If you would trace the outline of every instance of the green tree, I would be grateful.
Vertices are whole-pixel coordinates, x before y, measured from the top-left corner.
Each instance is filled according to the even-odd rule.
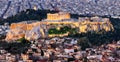
[[[91,43],[90,43],[88,38],[87,37],[83,37],[78,40],[78,45],[80,45],[82,50],[86,50],[85,49],[90,47],[91,45]]]

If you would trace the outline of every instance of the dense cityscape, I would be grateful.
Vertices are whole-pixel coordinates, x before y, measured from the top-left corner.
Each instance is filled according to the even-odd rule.
[[[1,1],[0,2],[0,16],[4,18],[6,18],[10,16],[14,15],[20,12],[21,11],[28,9],[32,9],[32,8],[36,7],[36,9],[47,9],[54,10],[65,11],[76,14],[83,15],[98,15],[102,16],[106,15],[111,16],[119,16],[120,14],[120,10],[119,12],[120,8],[119,9],[120,5],[120,0],[74,0],[76,1],[70,0],[16,0],[18,1],[14,0],[3,0]]]
[[[69,0],[1,0],[0,3],[0,62],[120,62],[120,10],[120,0]]]

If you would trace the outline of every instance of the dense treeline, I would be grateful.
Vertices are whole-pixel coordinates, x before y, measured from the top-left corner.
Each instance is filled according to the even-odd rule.
[[[48,34],[64,34],[68,32],[70,33],[68,34],[76,34],[77,32],[77,28],[72,28],[67,26],[63,26],[63,27],[58,28],[60,29],[56,28],[52,28],[48,30]]]
[[[3,47],[0,49],[4,49],[10,53],[15,54],[20,54],[26,51],[27,51],[27,50],[30,46],[31,43],[23,38],[22,37],[19,41],[18,39],[18,42],[14,42],[10,43],[2,41],[0,43],[0,47]],[[21,41],[21,42],[20,43],[20,41]]]
[[[5,19],[1,19],[1,23],[0,24],[5,24],[3,23],[7,22],[11,24],[12,23],[24,21],[35,20],[41,21],[43,19],[47,18],[47,13],[55,13],[59,11],[57,11],[43,10],[39,10],[27,9],[26,11],[22,11],[15,15],[9,17]]]
[[[48,10],[41,10],[37,9],[39,10],[27,9],[27,10],[19,12],[18,14],[11,16],[5,19],[0,18],[1,23],[0,24],[4,24],[6,22],[11,23],[9,24],[23,21],[36,20],[41,21],[42,19],[46,19],[47,17],[47,13],[56,13],[59,11],[56,11],[52,10],[54,11]],[[84,17],[89,15],[83,15],[71,14],[71,17],[74,18],[78,18],[78,16],[83,17]],[[89,16],[89,17],[90,17],[91,16]]]

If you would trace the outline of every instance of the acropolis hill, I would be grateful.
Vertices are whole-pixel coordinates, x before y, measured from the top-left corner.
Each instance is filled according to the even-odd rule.
[[[89,31],[98,31],[103,30],[107,32],[110,31],[114,30],[113,26],[108,18],[104,18],[98,17],[97,16],[89,18],[87,17],[79,17],[79,19],[71,19],[70,15],[71,14],[67,13],[59,12],[61,13],[50,14],[52,13],[47,14],[47,19],[43,20],[39,22],[27,23],[23,22],[17,23],[12,23],[10,27],[10,31],[8,32],[6,36],[6,40],[16,40],[24,37],[25,38],[28,40],[34,40],[39,38],[52,37],[58,36],[59,37],[67,36],[71,33],[68,31],[64,32],[66,33],[56,34],[57,33],[53,34],[55,33],[50,34],[48,31],[52,28],[57,28],[57,29],[59,32],[61,28],[65,26],[67,26],[71,28],[76,28],[77,33],[85,33]]]

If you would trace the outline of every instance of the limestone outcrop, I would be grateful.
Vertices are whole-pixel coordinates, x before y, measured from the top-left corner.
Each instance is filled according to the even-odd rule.
[[[41,30],[39,25],[37,25],[37,23],[28,24],[24,23],[13,23],[12,25],[11,23],[10,30],[7,34],[6,36],[6,40],[17,40],[24,37],[25,38],[28,40],[31,40],[40,38],[41,34],[40,31]]]
[[[40,38],[51,37],[58,36],[62,37],[60,36],[64,37],[62,36],[66,36],[69,34],[65,33],[64,35],[62,34],[57,35],[59,34],[48,34],[48,30],[51,28],[60,28],[62,26],[68,25],[72,27],[73,28],[78,28],[79,32],[78,30],[78,33],[85,33],[89,31],[98,31],[103,30],[107,32],[107,31],[111,31],[114,30],[113,26],[109,20],[108,18],[104,18],[94,17],[92,18],[81,18],[77,21],[70,21],[70,19],[66,20],[68,21],[61,20],[63,21],[57,21],[53,22],[48,20],[49,21],[43,21],[31,23],[15,23],[11,24],[10,29],[11,30],[7,33],[6,38],[6,40],[15,40],[19,39],[23,37],[27,39],[28,40],[34,40]]]

